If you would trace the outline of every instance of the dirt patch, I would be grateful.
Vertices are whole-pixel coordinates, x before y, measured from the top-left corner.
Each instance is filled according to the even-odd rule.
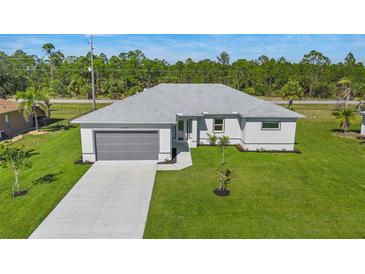
[[[48,133],[48,131],[41,131],[43,130],[36,131],[38,130],[34,130],[27,133],[30,135],[43,135]]]
[[[11,142],[15,142],[20,140],[23,139],[23,135],[19,135],[11,139]]]
[[[359,139],[359,134],[355,132],[350,132],[346,133],[342,132],[333,132],[333,134],[334,136],[348,139]]]

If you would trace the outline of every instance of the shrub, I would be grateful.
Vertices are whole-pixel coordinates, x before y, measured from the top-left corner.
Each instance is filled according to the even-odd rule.
[[[216,145],[217,139],[218,139],[216,135],[217,134],[213,134],[207,133],[209,139],[210,145]]]

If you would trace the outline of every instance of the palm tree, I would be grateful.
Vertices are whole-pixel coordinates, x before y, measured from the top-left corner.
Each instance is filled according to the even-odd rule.
[[[288,108],[292,110],[293,108],[293,100],[296,99],[301,99],[304,95],[304,91],[302,87],[298,81],[291,79],[290,79],[284,86],[280,91],[282,98],[288,99]]]
[[[342,85],[344,89],[344,97],[346,97],[346,103],[345,108],[346,110],[348,106],[348,102],[351,94],[351,89],[350,87],[352,83],[351,79],[347,78],[348,77],[342,77],[338,82],[338,84]]]
[[[336,119],[340,121],[340,125],[346,135],[351,125],[356,119],[356,113],[353,109],[349,108],[351,109],[343,108],[345,109],[340,109],[334,112],[333,114],[336,118]]]
[[[22,112],[25,119],[28,120],[31,115],[34,118],[36,131],[39,131],[38,114],[39,109],[45,113],[49,112],[48,111],[48,108],[44,101],[47,100],[47,95],[42,91],[37,90],[32,87],[30,87],[25,90],[27,91],[17,92],[16,95],[16,101],[20,100],[19,109]]]

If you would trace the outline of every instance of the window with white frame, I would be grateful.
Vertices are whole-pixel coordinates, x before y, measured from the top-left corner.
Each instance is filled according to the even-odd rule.
[[[280,130],[281,124],[279,121],[263,121],[262,124],[261,129],[264,130]]]
[[[224,132],[224,119],[220,118],[215,118],[217,119],[214,119],[213,131],[219,133],[220,133]]]

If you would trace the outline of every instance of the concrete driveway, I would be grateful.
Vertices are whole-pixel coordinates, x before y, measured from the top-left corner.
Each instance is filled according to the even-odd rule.
[[[75,239],[84,238],[143,238],[143,234],[151,197],[156,171],[156,163],[153,161],[101,161],[95,163],[33,233],[29,238],[46,238],[50,239],[59,238]]]

